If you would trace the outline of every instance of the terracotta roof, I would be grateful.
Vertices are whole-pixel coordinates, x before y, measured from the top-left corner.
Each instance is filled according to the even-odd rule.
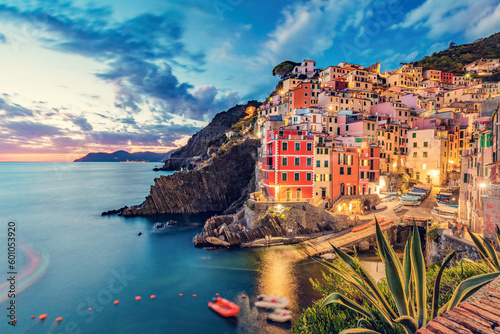
[[[451,310],[446,312],[441,316],[435,318],[427,324],[427,326],[418,330],[415,334],[474,334],[478,333],[491,334],[500,334],[500,278],[498,278],[482,288],[475,294]]]

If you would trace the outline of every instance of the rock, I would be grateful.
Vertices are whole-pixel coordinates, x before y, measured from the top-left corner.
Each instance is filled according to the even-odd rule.
[[[121,215],[125,209],[128,209],[128,206],[125,206],[121,208],[116,210],[112,210],[106,211],[101,213],[101,216],[112,215],[117,215],[115,214]]]
[[[225,132],[229,130],[234,124],[247,115],[246,111],[248,107],[253,107],[258,108],[261,103],[254,101],[250,101],[244,105],[237,105],[226,111],[218,113],[207,126],[191,137],[186,145],[173,153],[165,163],[161,170],[174,171],[182,169],[190,169],[194,166],[193,162],[199,157],[203,159],[210,157],[212,152],[218,148],[225,141]]]
[[[358,250],[362,252],[366,252],[369,251],[370,247],[370,245],[369,241],[366,240],[362,240],[364,241],[359,242],[358,247],[357,245]]]
[[[235,201],[239,201],[243,198],[248,199],[249,185],[253,177],[259,139],[248,139],[232,147],[224,154],[213,159],[211,164],[197,171],[179,172],[167,176],[163,175],[155,179],[155,183],[151,188],[150,193],[141,205],[123,209],[123,215],[127,217],[173,213],[187,213],[222,212],[230,207]]]

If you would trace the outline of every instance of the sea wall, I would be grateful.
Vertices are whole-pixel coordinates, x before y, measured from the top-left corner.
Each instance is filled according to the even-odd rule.
[[[452,251],[456,251],[456,260],[459,261],[464,258],[469,259],[473,261],[477,261],[482,260],[474,244],[470,241],[459,238],[453,236],[448,234],[449,230],[437,229],[437,238],[430,242],[429,256],[430,262],[440,262]]]

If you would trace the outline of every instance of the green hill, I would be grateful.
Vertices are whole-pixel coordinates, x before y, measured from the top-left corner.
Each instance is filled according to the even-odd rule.
[[[480,58],[500,58],[500,31],[486,38],[482,38],[477,40],[472,43],[460,45],[454,45],[454,43],[450,43],[450,47],[446,50],[436,53],[431,56],[425,56],[422,60],[415,62],[415,66],[421,66],[424,70],[429,69],[435,69],[456,74],[465,74],[462,67]],[[499,73],[496,73],[488,79],[493,79],[500,80]]]

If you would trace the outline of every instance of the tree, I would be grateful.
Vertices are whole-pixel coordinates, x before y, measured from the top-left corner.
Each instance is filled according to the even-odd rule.
[[[273,68],[273,73],[272,71],[273,76],[280,75],[282,79],[286,76],[292,72],[294,67],[300,65],[300,63],[296,63],[288,60],[279,64]]]
[[[449,47],[449,49],[451,49],[455,47],[456,45],[456,43],[452,42],[450,42]]]

